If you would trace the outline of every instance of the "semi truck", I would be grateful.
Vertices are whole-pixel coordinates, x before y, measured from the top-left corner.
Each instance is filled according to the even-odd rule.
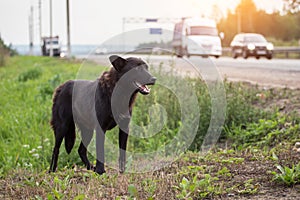
[[[50,50],[52,47],[53,56],[60,56],[61,52],[61,46],[59,40],[59,36],[56,36],[52,37],[42,37],[42,47],[41,45],[42,51],[42,55],[45,56],[50,56]]]
[[[223,32],[219,34],[214,20],[205,18],[182,18],[182,20],[175,24],[172,46],[174,51],[178,57],[194,55],[199,55],[203,57],[214,56],[217,58],[222,55],[221,38],[222,40],[224,36]]]

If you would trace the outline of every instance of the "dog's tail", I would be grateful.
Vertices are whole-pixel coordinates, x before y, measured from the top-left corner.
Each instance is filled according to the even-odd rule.
[[[53,95],[53,99],[52,112],[52,117],[50,121],[50,124],[52,128],[53,129],[55,134],[56,134],[56,129],[58,124],[56,123],[58,116],[59,118],[58,113],[58,108],[57,101],[60,94],[64,85],[65,84],[63,84],[56,88],[56,89]]]
[[[71,151],[75,143],[76,136],[75,129],[75,125],[72,112],[72,95],[68,96],[61,97],[61,93],[65,93],[67,89],[67,93],[72,94],[73,87],[73,83],[71,82],[65,82],[67,83],[61,85],[56,89],[53,97],[52,116],[50,123],[53,130],[54,130],[55,136],[56,137],[58,136],[55,134],[59,134],[64,137],[65,141],[65,148],[68,155]],[[59,110],[59,106],[63,106],[64,112],[65,112],[67,116],[64,116],[63,123],[61,119],[60,121]],[[60,98],[64,98],[64,104],[62,105],[58,105],[61,104],[58,100]]]

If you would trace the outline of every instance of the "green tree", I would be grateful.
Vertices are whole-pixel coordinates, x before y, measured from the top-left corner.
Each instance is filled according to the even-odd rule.
[[[236,11],[235,9],[239,22],[240,20],[240,24],[237,25],[240,26],[240,30],[237,31],[244,32],[254,32],[254,28],[253,24],[254,24],[253,20],[257,10],[255,3],[254,4],[253,0],[241,0],[239,4],[236,8]]]
[[[242,32],[253,32],[262,34],[267,37],[282,41],[294,41],[300,39],[300,12],[288,12],[283,15],[279,12],[274,12],[270,14],[263,10],[257,10],[252,0],[241,0],[240,4],[236,8],[234,13],[228,10],[226,18],[221,19],[218,24],[218,30],[225,33],[225,38],[223,41],[223,46],[229,46],[235,34]]]
[[[6,62],[7,57],[12,56],[17,54],[17,52],[16,51],[12,49],[11,45],[8,46],[6,45],[1,37],[1,33],[0,36],[0,66],[4,66],[5,64],[5,60]]]
[[[229,9],[227,12],[227,17],[220,20],[218,24],[218,29],[220,32],[224,32],[225,37],[223,41],[222,40],[222,45],[225,46],[229,46],[230,43],[233,38],[238,31],[237,28],[237,19],[236,14],[232,13]]]

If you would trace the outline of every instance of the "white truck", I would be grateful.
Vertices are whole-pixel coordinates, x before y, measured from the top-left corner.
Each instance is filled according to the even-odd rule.
[[[222,55],[221,39],[223,39],[224,35],[223,33],[218,34],[218,32],[215,21],[210,19],[204,18],[183,18],[180,22],[175,24],[172,46],[174,51],[178,57],[194,55],[199,55],[203,57],[214,56],[217,58]]]
[[[61,46],[59,40],[59,36],[55,36],[53,37],[43,37],[42,40],[42,47],[41,45],[42,51],[42,55],[45,56],[50,56],[50,50],[52,47],[53,56],[60,56],[61,52]]]

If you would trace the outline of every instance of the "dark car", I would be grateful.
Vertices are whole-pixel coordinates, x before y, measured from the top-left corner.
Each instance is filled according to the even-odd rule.
[[[234,38],[230,45],[231,46],[232,56],[234,58],[238,58],[236,57],[241,56],[246,59],[250,56],[254,56],[258,59],[262,56],[264,56],[269,59],[273,58],[272,57],[274,47],[272,43],[268,42],[263,35],[259,34],[251,33],[244,33],[242,34],[237,34]]]

